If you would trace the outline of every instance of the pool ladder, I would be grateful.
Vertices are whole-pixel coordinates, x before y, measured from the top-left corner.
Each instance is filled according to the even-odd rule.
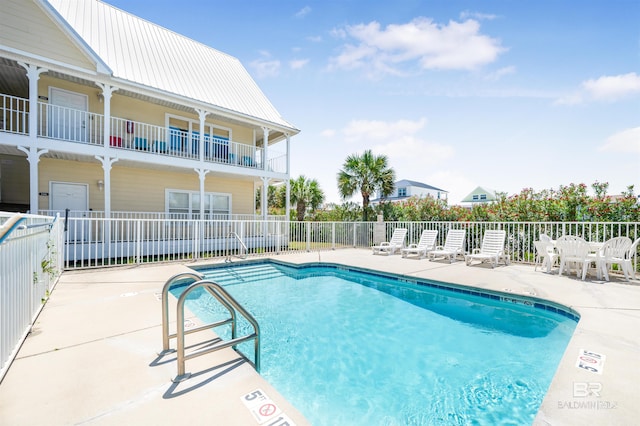
[[[177,338],[177,355],[178,373],[173,382],[180,382],[189,378],[191,374],[185,372],[185,361],[203,355],[229,347],[233,347],[241,355],[259,372],[260,366],[260,333],[259,326],[255,318],[240,305],[222,286],[212,281],[206,280],[198,273],[185,272],[174,275],[164,284],[162,292],[162,319],[163,349],[160,355],[174,352],[170,347],[170,338]],[[229,311],[229,318],[197,327],[189,330],[185,330],[184,311],[184,304],[189,294],[197,288],[203,288],[223,306]],[[231,340],[219,342],[212,346],[185,355],[185,335],[217,327],[226,324],[231,324]],[[169,307],[168,296],[170,287],[180,280],[191,279],[196,281],[189,285],[180,296],[177,303],[177,331],[174,335],[169,333]],[[241,314],[253,328],[253,332],[244,336],[237,337],[237,313]],[[237,344],[254,339],[254,358],[253,362],[236,348]]]
[[[236,232],[232,231],[233,232],[230,232],[226,241],[227,241],[227,245],[226,249],[227,253],[229,253],[229,246],[228,248],[229,237],[233,237],[239,242],[240,246],[240,250],[238,255],[236,255],[236,256],[244,260],[247,256],[248,249],[246,245],[240,237]],[[224,262],[231,262],[231,254],[228,254]]]

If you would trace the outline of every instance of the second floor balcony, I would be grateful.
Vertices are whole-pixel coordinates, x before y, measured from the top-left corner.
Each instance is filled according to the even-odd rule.
[[[189,131],[171,126],[160,126],[119,117],[112,115],[109,121],[109,133],[105,139],[105,118],[102,114],[54,105],[44,102],[38,102],[37,109],[38,122],[37,127],[37,137],[87,145],[99,146],[113,150],[121,150],[157,156],[159,163],[169,158],[176,158],[220,164],[249,169],[264,169],[270,172],[287,173],[287,155],[269,146],[265,153],[265,148],[231,140],[227,138],[196,131]],[[29,99],[0,94],[0,132],[28,135],[30,111]]]

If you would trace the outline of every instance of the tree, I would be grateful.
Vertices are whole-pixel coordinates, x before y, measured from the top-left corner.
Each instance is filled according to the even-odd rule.
[[[387,157],[383,155],[379,156],[374,156],[371,150],[366,150],[362,155],[354,154],[348,156],[342,168],[337,175],[339,193],[343,199],[350,197],[359,191],[362,197],[363,215],[363,220],[367,222],[370,196],[379,190],[383,198],[392,194],[394,189],[395,173],[393,169],[389,167]]]
[[[296,179],[292,179],[290,185],[290,202],[296,205],[297,219],[299,221],[303,221],[308,207],[315,211],[323,202],[325,197],[324,193],[315,179],[309,180],[303,174]]]

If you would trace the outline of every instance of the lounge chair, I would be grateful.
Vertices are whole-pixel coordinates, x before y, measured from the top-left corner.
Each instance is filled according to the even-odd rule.
[[[376,246],[372,246],[373,254],[384,253],[388,255],[393,254],[404,247],[404,242],[407,232],[407,228],[395,228],[391,238],[389,242],[382,242]]]
[[[415,255],[419,258],[425,257],[427,256],[427,252],[435,249],[436,241],[438,230],[424,230],[421,235],[419,242],[417,244],[413,243],[408,246],[407,248],[403,248],[401,252],[403,258],[409,255]]]
[[[445,257],[449,259],[450,263],[452,263],[458,255],[464,255],[464,246],[466,234],[466,230],[454,230],[450,229],[447,234],[444,246],[437,246],[435,250],[430,250],[427,254],[430,260],[435,260],[436,257]]]
[[[501,259],[507,266],[508,262],[508,258],[505,254],[504,249],[506,234],[505,230],[487,230],[484,234],[480,249],[475,249],[472,253],[465,256],[466,265],[470,267],[472,260],[479,260],[481,263],[487,261],[491,262],[492,268],[496,267]]]

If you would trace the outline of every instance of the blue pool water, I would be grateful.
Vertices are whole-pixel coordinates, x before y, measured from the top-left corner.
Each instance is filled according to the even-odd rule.
[[[535,307],[525,299],[500,301],[499,296],[455,293],[434,283],[423,285],[347,269],[320,266],[297,268],[271,263],[261,263],[199,271],[222,285],[259,321],[261,329],[261,374],[315,425],[346,425],[531,424],[576,325],[576,317],[542,304]],[[187,301],[187,307],[203,320],[212,322],[223,317],[223,311],[208,294],[195,292]],[[239,346],[243,353],[252,358],[252,342]],[[227,328],[221,326],[216,332],[229,339]],[[174,296],[183,291],[183,287],[171,289]]]

